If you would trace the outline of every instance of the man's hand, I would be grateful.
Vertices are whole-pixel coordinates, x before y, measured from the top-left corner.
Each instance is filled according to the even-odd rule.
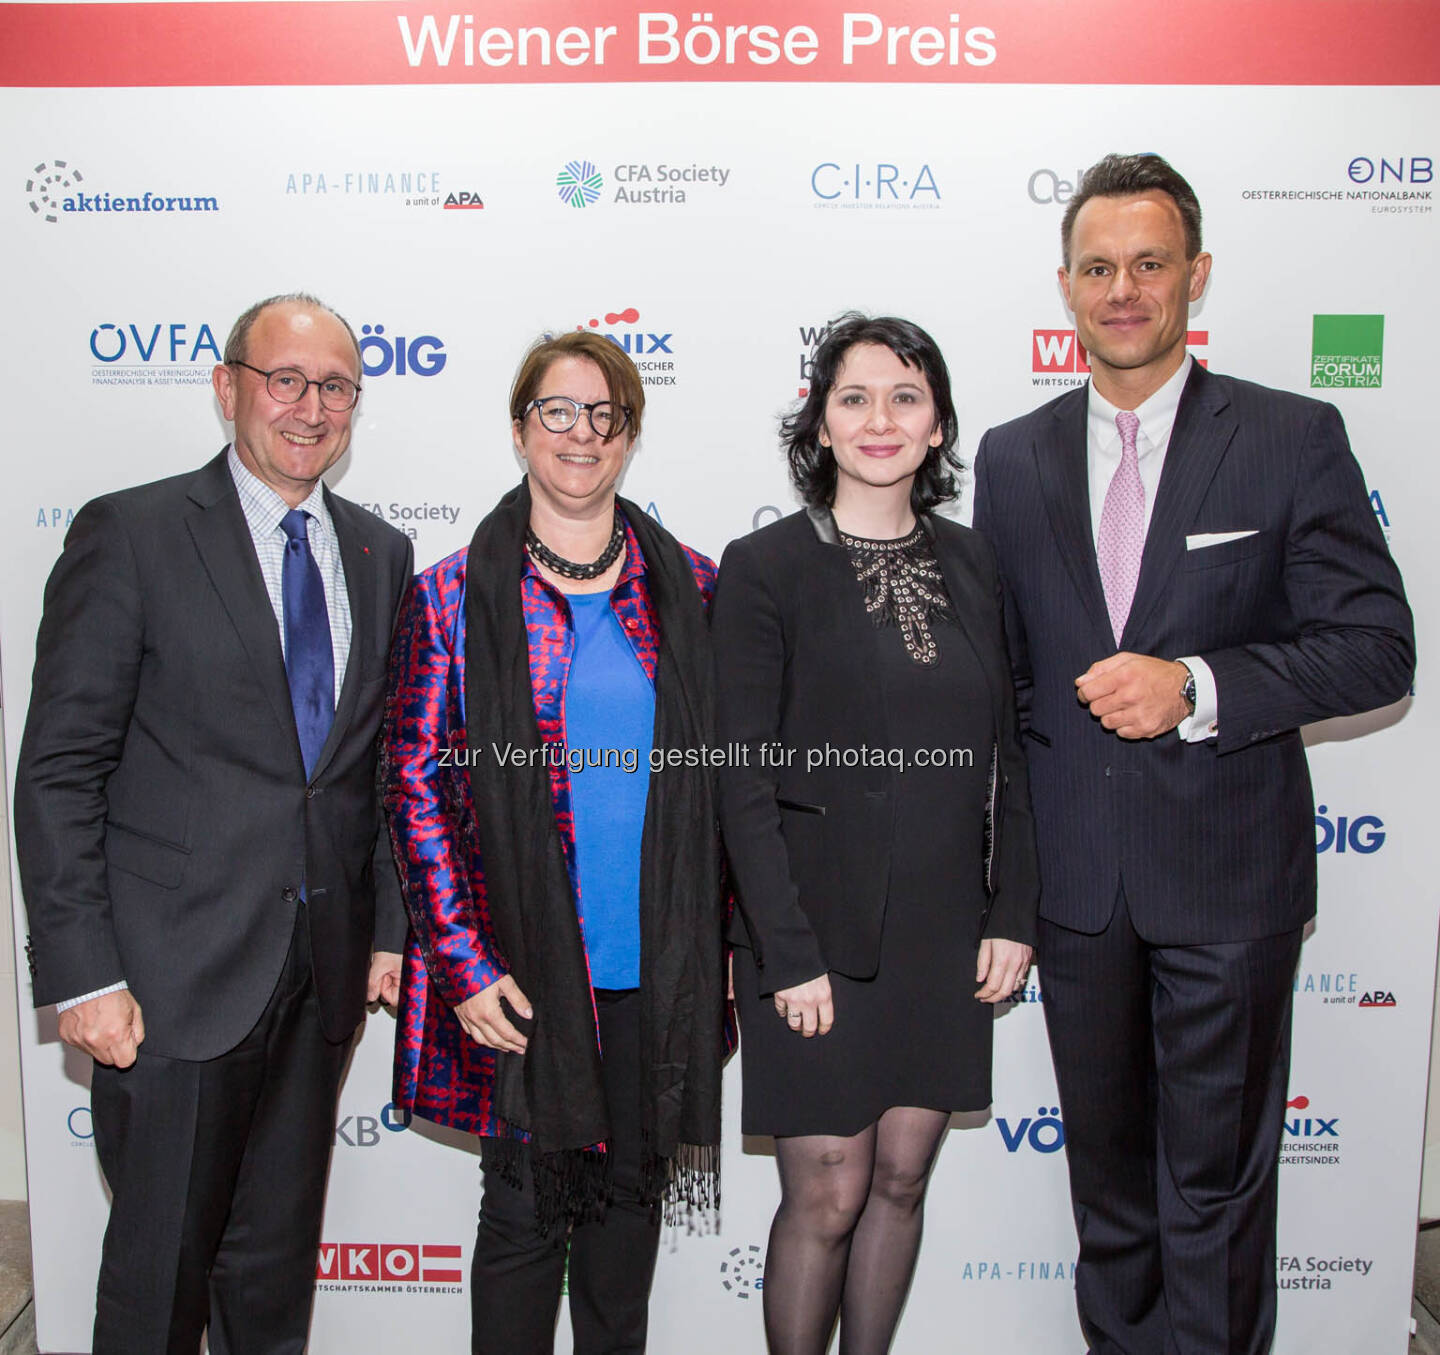
[[[1171,731],[1191,713],[1180,693],[1190,671],[1182,663],[1122,651],[1093,665],[1075,681],[1078,697],[1107,729],[1126,739],[1153,738]]]
[[[90,999],[60,1013],[57,1026],[61,1040],[103,1064],[124,1068],[135,1063],[139,1046],[145,1038],[144,1024],[140,1006],[130,991],[122,989]]]
[[[379,1001],[394,1009],[398,1003],[402,966],[402,955],[393,952],[375,951],[372,956],[367,985],[367,1004]]]
[[[506,1016],[500,1004],[502,995],[519,1016],[528,1020],[533,1016],[531,1005],[512,977],[508,974],[454,1008],[457,1018],[468,1035],[478,1043],[505,1052],[524,1053],[528,1043],[527,1037],[518,1030]]]
[[[827,1034],[834,1024],[834,1010],[828,974],[822,974],[816,978],[799,985],[775,992],[773,1001],[778,1015],[785,1019],[791,1030],[807,1038]]]
[[[1033,957],[1033,950],[1031,946],[999,938],[988,938],[981,941],[977,962],[976,981],[982,985],[974,996],[981,1001],[993,1004],[1006,1000],[1023,984]]]

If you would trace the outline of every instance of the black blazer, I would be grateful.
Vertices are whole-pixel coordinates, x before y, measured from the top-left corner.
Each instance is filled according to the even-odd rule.
[[[1119,649],[1167,658],[1199,655],[1215,673],[1219,704],[1218,739],[1189,746],[1172,733],[1149,741],[1121,741],[1077,702],[1073,679],[1115,650],[1098,573],[1087,472],[1088,388],[1080,388],[984,436],[978,457],[974,523],[993,541],[1005,581],[1008,629],[1029,762],[1041,861],[1042,916],[1080,932],[1098,933],[1108,922],[1121,878],[1136,930],[1154,944],[1206,944],[1250,939],[1299,927],[1314,913],[1316,877],[1312,793],[1299,727],[1309,721],[1376,708],[1404,696],[1414,671],[1413,628],[1401,581],[1371,509],[1363,478],[1333,406],[1208,372],[1196,363],[1183,391],[1154,504],[1137,587]],[[1249,531],[1253,535],[1187,549],[1187,536]]]
[[[142,1006],[149,1053],[198,1060],[224,1053],[245,1037],[267,1003],[291,942],[299,888],[305,883],[314,975],[324,1030],[335,1041],[347,1037],[361,1017],[373,935],[385,949],[403,949],[404,915],[375,794],[376,747],[391,627],[412,571],[409,539],[354,504],[326,492],[345,572],[353,634],[334,724],[308,785],[301,760],[278,629],[224,452],[201,470],[98,498],[78,512],[46,588],[29,711],[18,762],[15,817],[20,873],[30,922],[34,1001],[39,1005],[78,997],[124,978]]]
[[[731,941],[754,950],[764,994],[792,986],[831,970],[862,979],[876,973],[889,872],[895,770],[890,766],[805,768],[807,748],[863,746],[889,748],[885,703],[878,677],[877,632],[864,610],[864,597],[828,510],[795,514],[730,544],[723,557],[711,617],[718,668],[718,705],[721,736],[748,748],[748,766],[724,768],[720,774],[722,828],[739,906],[732,921]],[[1026,768],[1018,737],[994,556],[982,537],[944,518],[925,518],[963,632],[973,647],[989,684],[998,751],[987,909],[977,920],[977,934],[1032,943],[1038,886]],[[776,766],[775,747],[794,751],[789,766]],[[986,825],[976,822],[955,827],[983,836]],[[990,750],[975,750],[977,767]]]

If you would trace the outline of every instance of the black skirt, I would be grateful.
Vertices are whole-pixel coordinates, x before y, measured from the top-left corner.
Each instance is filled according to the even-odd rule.
[[[778,1135],[855,1135],[894,1106],[970,1112],[990,1105],[993,1008],[973,998],[980,922],[984,907],[984,824],[994,733],[989,693],[974,651],[957,625],[936,624],[941,661],[929,669],[912,662],[896,629],[882,633],[884,691],[892,746],[904,750],[907,767],[895,774],[895,810],[889,883],[877,974],[865,980],[830,973],[836,1023],[827,1035],[805,1039],[776,1013],[773,998],[758,993],[759,977],[750,950],[735,950],[735,997],[742,1031],[743,1133]],[[845,744],[843,730],[831,742]]]

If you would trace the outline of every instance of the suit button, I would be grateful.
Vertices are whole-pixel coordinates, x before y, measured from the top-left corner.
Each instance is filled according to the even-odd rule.
[[[1112,770],[1110,766],[1106,766],[1104,770],[1104,774],[1108,779],[1112,774]]]
[[[305,795],[307,799],[313,799],[316,793],[315,787],[311,786],[306,787]]]
[[[282,891],[282,898],[287,902],[293,902],[297,900],[299,896],[298,891],[293,887],[285,887]]]

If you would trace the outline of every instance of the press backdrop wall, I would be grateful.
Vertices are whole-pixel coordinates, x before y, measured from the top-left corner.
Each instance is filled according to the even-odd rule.
[[[1322,899],[1297,975],[1295,1053],[1281,1182],[1280,1355],[1396,1355],[1405,1350],[1435,956],[1434,709],[1425,702],[1423,655],[1440,600],[1434,549],[1436,324],[1437,9],[1425,3],[1064,3],[976,0],[949,6],[879,0],[868,10],[794,0],[672,12],[598,0],[500,1],[470,10],[281,0],[276,3],[0,5],[0,408],[0,622],[7,742],[18,748],[43,585],[75,509],[94,494],[198,466],[226,440],[207,381],[230,321],[257,296],[304,287],[332,301],[361,332],[367,373],[352,452],[327,479],[409,534],[422,567],[465,544],[477,520],[518,477],[504,401],[519,353],[540,331],[593,326],[630,348],[649,382],[646,430],[622,488],[685,541],[709,553],[794,506],[776,448],[775,421],[806,386],[806,353],[826,320],[849,306],[908,315],[935,333],[953,369],[967,451],[985,430],[1085,379],[1055,276],[1060,214],[1082,168],[1109,149],[1162,151],[1190,178],[1203,202],[1214,277],[1192,316],[1192,351],[1216,370],[1334,400],[1343,414],[1418,615],[1423,661],[1416,695],[1379,715],[1310,730]],[[896,1349],[1078,1351],[1062,1123],[1043,1031],[1043,971],[997,1018],[994,1114],[955,1125],[935,1171],[921,1262]],[[390,1015],[367,1021],[340,1102],[312,1350],[466,1349],[468,1264],[479,1185],[474,1147],[403,1119],[389,1106]],[[43,1352],[87,1352],[105,1193],[92,1148],[86,1066],[57,1043],[53,1012],[30,1013],[21,956],[21,1021],[38,1326]],[[728,1070],[723,1212],[718,1233],[666,1235],[655,1289],[652,1349],[701,1355],[760,1350],[765,1239],[777,1188],[767,1143],[739,1138],[737,1068]]]

